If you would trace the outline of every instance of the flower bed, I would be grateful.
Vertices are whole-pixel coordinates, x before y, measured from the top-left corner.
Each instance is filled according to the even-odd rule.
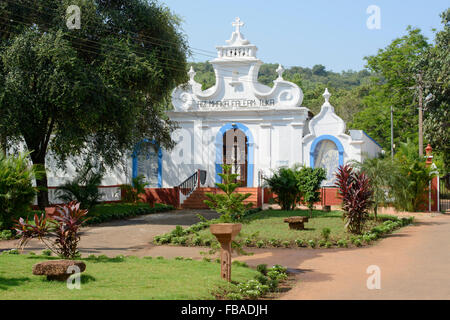
[[[247,247],[270,248],[283,247],[288,248],[307,247],[311,248],[358,247],[372,243],[381,237],[411,223],[414,218],[398,218],[394,216],[381,215],[378,221],[369,220],[366,225],[365,232],[358,236],[349,234],[345,230],[341,212],[324,213],[320,211],[313,211],[313,217],[305,226],[305,230],[290,230],[287,224],[283,222],[283,218],[289,216],[308,216],[308,212],[303,210],[293,211],[283,211],[267,210],[249,215],[249,220],[243,224],[242,230],[235,240],[239,246]],[[202,246],[218,248],[218,243],[212,234],[207,229],[214,220],[210,221],[205,220],[187,228],[177,227],[171,232],[154,238],[154,243],[161,245],[168,244],[186,246]]]

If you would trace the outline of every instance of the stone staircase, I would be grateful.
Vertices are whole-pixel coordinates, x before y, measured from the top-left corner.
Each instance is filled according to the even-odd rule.
[[[215,188],[205,187],[201,187],[194,190],[187,199],[185,199],[181,206],[182,209],[210,209],[203,201],[208,199],[205,193],[222,193],[221,189]],[[258,207],[258,188],[246,188],[242,187],[235,190],[240,193],[250,193],[252,194],[249,198],[244,201],[244,203],[253,203],[253,208]]]

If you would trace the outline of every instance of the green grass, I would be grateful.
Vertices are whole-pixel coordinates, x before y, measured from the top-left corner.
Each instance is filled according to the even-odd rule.
[[[186,299],[215,299],[214,293],[226,288],[230,284],[220,279],[220,264],[211,262],[197,261],[138,258],[134,257],[119,258],[110,258],[102,257],[81,259],[86,262],[86,271],[82,273],[81,290],[69,290],[65,282],[47,281],[45,277],[32,275],[32,266],[36,263],[53,258],[41,256],[2,254],[0,258],[0,299],[38,299],[42,300],[55,299],[62,299],[66,300],[75,299],[161,299],[165,300]],[[234,265],[232,271],[232,281],[242,282],[253,278],[258,272],[252,269]]]
[[[330,241],[337,241],[341,239],[350,239],[351,235],[345,231],[344,222],[342,218],[342,212],[338,211],[334,211],[327,213],[317,210],[313,211],[313,217],[309,219],[309,222],[305,223],[305,230],[293,230],[289,229],[289,225],[283,221],[285,217],[296,216],[302,216],[309,217],[309,211],[305,210],[286,211],[274,210],[266,210],[250,215],[248,223],[243,223],[241,232],[236,238],[237,241],[244,241],[251,238],[253,244],[257,241],[262,240],[266,242],[275,239],[279,241],[281,247],[283,241],[289,241],[293,246],[295,240],[300,239],[306,241],[311,240],[318,241],[323,239],[322,230],[328,227],[331,231],[329,238]],[[198,232],[198,236],[203,239],[209,239],[215,241],[214,237],[210,232],[208,228]],[[366,227],[367,231],[381,223],[373,220],[367,220]],[[189,235],[190,240],[197,235]],[[383,220],[389,218],[384,216]]]

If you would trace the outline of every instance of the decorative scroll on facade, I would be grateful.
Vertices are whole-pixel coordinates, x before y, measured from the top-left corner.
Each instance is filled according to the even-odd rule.
[[[218,57],[210,62],[214,68],[216,76],[216,83],[213,87],[203,91],[200,84],[194,80],[196,73],[192,67],[188,73],[190,79],[188,83],[175,89],[172,95],[172,102],[176,111],[182,111],[237,110],[278,109],[295,108],[300,107],[303,99],[303,92],[296,84],[284,80],[282,76],[284,70],[280,65],[277,70],[278,77],[274,82],[273,88],[257,82],[259,69],[263,61],[256,58],[257,47],[246,40],[240,29],[244,24],[237,18],[233,25],[236,29],[232,34],[231,39],[226,41],[227,45],[217,47]]]

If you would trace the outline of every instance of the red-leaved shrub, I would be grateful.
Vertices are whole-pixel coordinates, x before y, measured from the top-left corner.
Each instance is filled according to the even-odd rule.
[[[370,184],[370,179],[362,172],[356,172],[350,165],[339,166],[336,174],[337,180],[335,184],[339,189],[339,193],[342,200],[342,207],[344,211],[344,218],[346,222],[345,225],[348,231],[355,234],[361,234],[369,214],[368,213],[373,202],[372,201],[373,190]]]
[[[43,242],[47,248],[59,256],[65,259],[74,259],[78,254],[78,244],[80,240],[79,229],[88,218],[86,216],[89,211],[80,209],[80,203],[72,202],[61,206],[57,206],[54,213],[45,215],[43,214],[39,217],[36,213],[34,216],[34,224],[30,224],[28,220],[21,218],[16,222],[15,228],[17,232],[21,237],[19,243],[19,248],[24,248],[30,239],[36,238]]]

